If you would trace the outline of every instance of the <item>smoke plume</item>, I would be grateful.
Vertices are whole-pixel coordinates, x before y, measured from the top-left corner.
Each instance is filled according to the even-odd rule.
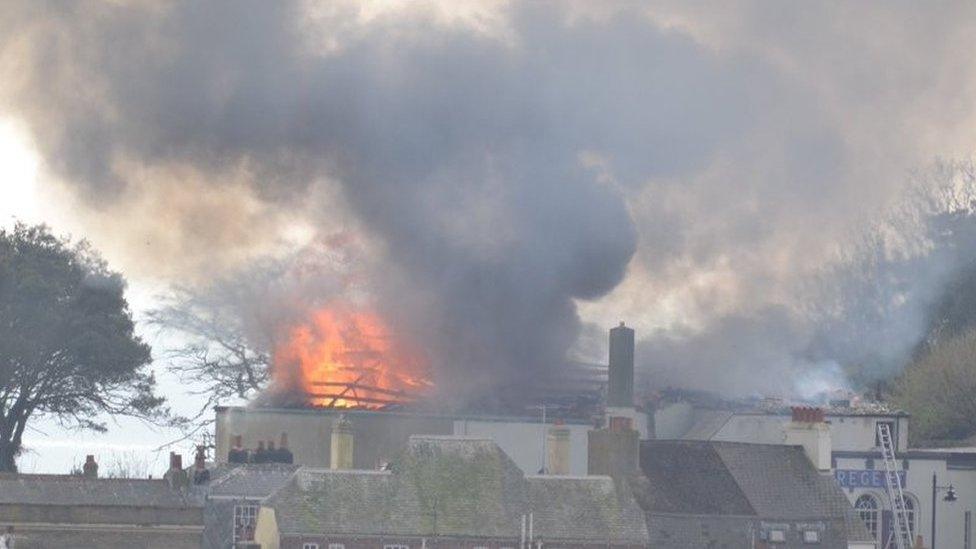
[[[935,155],[969,155],[973,141],[972,68],[967,51],[974,14],[912,5],[778,6],[741,2],[702,12],[680,3],[426,3],[88,0],[77,2],[11,2],[0,11],[0,71],[5,113],[23,119],[55,185],[61,185],[98,238],[120,240],[127,271],[206,281],[262,257],[346,230],[367,243],[358,275],[382,313],[429,351],[444,385],[507,387],[524,374],[557,368],[582,331],[580,313],[605,327],[622,316],[642,330],[641,362],[668,383],[690,383],[737,392],[778,387],[780,378],[811,366],[847,361],[883,337],[851,350],[835,328],[857,314],[819,309],[838,295],[821,291],[844,281],[852,265],[866,265],[852,249],[912,194],[908,168],[928,165]],[[903,255],[926,263],[911,295],[936,294],[946,265],[928,249]],[[917,341],[919,312],[898,316]],[[310,294],[308,302],[335,297]]]

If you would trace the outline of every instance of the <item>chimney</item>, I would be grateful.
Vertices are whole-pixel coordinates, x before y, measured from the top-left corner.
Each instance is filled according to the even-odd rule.
[[[343,413],[333,423],[332,428],[330,450],[330,469],[349,469],[353,468],[354,437],[351,425]]]
[[[570,466],[569,464],[570,452],[570,432],[569,428],[562,424],[562,421],[558,421],[548,429],[547,438],[546,473],[553,475],[568,475]]]
[[[248,460],[248,452],[243,447],[243,437],[240,435],[233,435],[232,438],[231,448],[228,453],[228,463],[246,463]]]
[[[639,435],[632,427],[631,419],[626,417],[610,417],[608,428],[588,431],[588,475],[607,475],[617,478],[625,478],[637,474],[640,448]]]
[[[86,478],[94,479],[98,477],[98,465],[95,460],[94,455],[86,455],[86,460],[83,466],[83,476]]]
[[[622,321],[619,326],[611,329],[609,336],[609,376],[607,406],[629,408],[633,407],[634,363],[634,330],[627,328]]]
[[[187,472],[183,470],[182,463],[182,456],[171,451],[170,456],[170,464],[169,468],[164,475],[164,479],[168,482],[171,488],[178,490],[184,490],[188,484],[188,477]]]
[[[196,449],[194,464],[194,469],[197,471],[206,470],[206,451],[205,446],[199,445]]]
[[[289,464],[293,463],[294,457],[292,453],[288,447],[288,440],[287,433],[282,433],[281,435],[279,448],[280,462],[283,463]]]
[[[790,422],[785,426],[784,433],[785,444],[802,446],[806,455],[817,469],[823,472],[830,471],[832,462],[832,446],[829,427],[825,420],[824,409],[811,407],[791,407],[792,418]]]
[[[194,484],[204,484],[210,481],[210,472],[206,467],[206,447],[203,445],[197,445],[194,463],[193,480]]]

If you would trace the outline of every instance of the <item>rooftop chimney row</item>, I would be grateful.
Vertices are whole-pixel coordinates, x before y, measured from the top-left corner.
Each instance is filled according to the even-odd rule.
[[[821,408],[813,407],[796,406],[791,408],[792,416],[792,421],[800,423],[821,423],[825,422],[825,411]]]

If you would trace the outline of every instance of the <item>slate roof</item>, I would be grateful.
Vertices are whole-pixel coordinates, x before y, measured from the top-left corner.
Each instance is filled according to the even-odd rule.
[[[80,476],[60,475],[0,474],[0,504],[79,506],[109,506],[171,508],[200,507],[200,503],[184,496],[178,491],[171,489],[167,481],[147,479],[90,479]]]
[[[564,476],[528,476],[530,499],[536,534],[549,543],[558,542],[587,541],[643,545],[647,543],[647,527],[643,511],[630,494],[630,486],[617,486],[609,476],[568,477]]]
[[[518,539],[522,513],[534,512],[536,531],[547,539],[588,540],[626,539],[638,544],[646,543],[647,535],[641,511],[628,490],[618,490],[609,477],[527,477],[492,440],[466,437],[412,436],[404,451],[393,463],[391,471],[300,469],[285,487],[266,500],[264,504],[275,509],[279,531],[283,534],[336,534],[464,537]]]
[[[826,521],[845,531],[849,540],[871,540],[870,535],[833,479],[816,471],[800,446],[792,446],[709,441],[665,440],[642,441],[640,466],[645,478],[636,482],[635,495],[651,521],[675,523],[676,516],[686,515],[789,521]]]
[[[257,499],[266,497],[278,490],[288,483],[298,470],[300,466],[289,464],[225,464],[211,470],[211,479],[205,490],[211,497],[222,498],[250,498]]]
[[[717,434],[728,422],[733,417],[734,413],[726,410],[697,410],[698,417],[689,430],[681,438],[687,440],[709,440]]]

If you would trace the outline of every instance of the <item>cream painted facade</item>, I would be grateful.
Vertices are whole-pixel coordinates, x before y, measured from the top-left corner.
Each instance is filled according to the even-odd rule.
[[[457,435],[483,437],[493,439],[524,472],[533,473],[541,471],[545,464],[547,432],[555,418],[548,418],[549,423],[542,423],[540,418],[480,416],[457,416],[414,414],[404,412],[322,409],[284,409],[222,407],[217,409],[215,433],[217,462],[226,462],[234,435],[242,436],[244,448],[254,449],[259,442],[278,441],[285,433],[296,464],[318,467],[331,467],[332,425],[342,413],[349,420],[353,433],[353,469],[374,469],[393,458],[404,446],[409,435]],[[587,431],[592,427],[588,422],[567,420],[563,426],[569,431],[568,450],[568,475],[585,475],[587,471]],[[646,415],[642,422],[646,426]]]

